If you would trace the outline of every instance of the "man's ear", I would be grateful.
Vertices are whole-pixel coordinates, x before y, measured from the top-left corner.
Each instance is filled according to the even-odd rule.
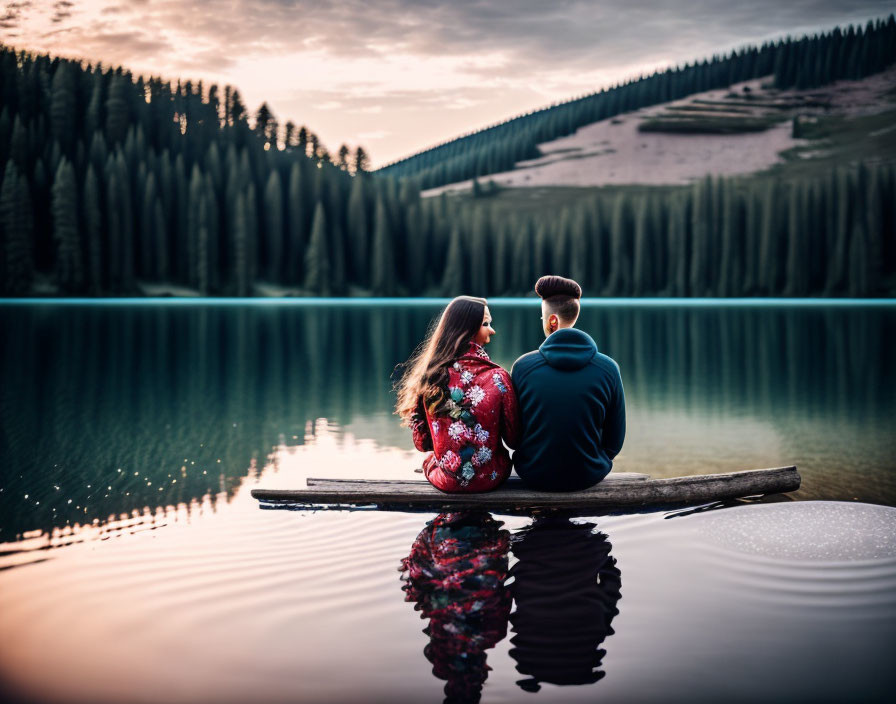
[[[549,317],[549,327],[552,332],[559,328],[559,317],[555,314],[551,314]]]

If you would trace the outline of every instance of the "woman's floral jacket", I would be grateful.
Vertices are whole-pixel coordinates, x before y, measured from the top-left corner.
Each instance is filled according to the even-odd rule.
[[[511,459],[501,440],[514,449],[519,439],[520,422],[518,405],[508,372],[490,360],[484,349],[476,343],[471,343],[468,351],[457,360],[449,370],[450,408],[447,415],[431,416],[421,402],[411,424],[415,446],[418,450],[429,453],[423,463],[424,475],[436,487],[447,492],[476,492],[487,491],[500,485],[511,473]]]

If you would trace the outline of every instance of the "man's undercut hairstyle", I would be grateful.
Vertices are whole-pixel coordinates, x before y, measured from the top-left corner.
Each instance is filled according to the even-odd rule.
[[[571,279],[554,275],[547,275],[540,278],[535,285],[535,292],[546,302],[548,311],[553,314],[557,315],[560,320],[566,323],[572,322],[578,317],[580,310],[580,300],[582,293],[581,285]]]

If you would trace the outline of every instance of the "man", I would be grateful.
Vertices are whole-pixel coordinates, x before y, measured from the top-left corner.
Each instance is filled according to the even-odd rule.
[[[511,370],[512,381],[517,394],[521,418],[521,440],[513,456],[514,467],[525,485],[532,489],[546,491],[574,491],[594,486],[610,472],[613,459],[622,448],[625,431],[625,401],[620,372],[615,360],[599,352],[593,339],[587,334],[574,328],[580,309],[581,287],[575,281],[557,276],[544,276],[536,282],[535,291],[541,298],[543,328],[547,339],[538,349],[517,359]]]

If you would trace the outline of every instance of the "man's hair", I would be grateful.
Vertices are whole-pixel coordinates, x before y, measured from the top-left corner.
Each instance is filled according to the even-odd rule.
[[[582,293],[581,286],[574,280],[554,275],[547,275],[539,278],[535,285],[535,291],[546,303],[549,311],[565,322],[575,321],[580,310],[580,300]]]

